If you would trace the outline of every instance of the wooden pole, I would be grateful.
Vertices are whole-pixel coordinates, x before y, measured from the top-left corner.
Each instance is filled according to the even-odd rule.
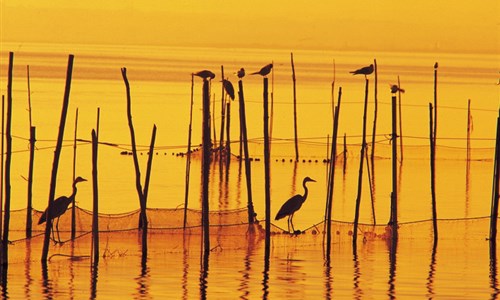
[[[59,128],[59,132],[55,150],[54,153],[54,158],[52,170],[51,180],[48,203],[47,207],[51,207],[54,200],[57,178],[57,174],[60,154],[61,152],[64,135],[65,124],[66,120],[67,112],[69,104],[69,96],[70,94],[74,55],[69,55],[67,72],[66,79],[66,83],[64,96],[61,116]],[[52,226],[52,220],[50,214],[50,210],[47,210],[45,234],[41,259],[43,263],[47,262],[49,247],[51,224]]]
[[[202,138],[203,140],[202,145],[203,149],[202,172],[202,214],[203,242],[205,255],[210,252],[209,227],[209,178],[211,154],[210,127],[210,107],[209,84],[209,80],[205,79],[203,81],[203,121],[202,119],[203,127]]]
[[[472,125],[471,106],[471,101],[469,98],[468,102],[467,127],[467,140],[466,144],[467,154],[466,161],[467,159],[467,164],[468,166],[470,165],[471,155],[471,145],[470,140],[472,129]],[[469,167],[467,167],[467,173],[469,168]]]
[[[366,121],[367,117],[368,95],[368,90],[369,80],[365,77],[365,99],[364,103],[363,124],[363,131],[362,138],[361,151],[359,159],[360,160],[358,180],[358,185],[356,202],[354,223],[353,238],[353,252],[356,252],[357,248],[357,236],[359,217],[359,213],[361,200],[362,188],[362,182],[364,161],[366,146]]]
[[[157,128],[155,124],[153,126],[151,140],[148,155],[147,167],[145,177],[145,179],[143,192],[144,202],[147,209],[147,203],[149,188],[150,179],[151,177],[152,163],[154,155],[154,150],[156,135]],[[143,226],[144,229],[148,226]]]
[[[371,147],[371,157],[370,155],[373,172],[374,172],[374,159],[375,155],[376,137],[377,122],[378,112],[378,81],[377,62],[375,58],[374,60],[374,112],[373,127]]]
[[[193,113],[194,95],[194,73],[191,76],[191,89],[190,112],[189,125],[188,134],[188,138],[187,157],[186,164],[185,187],[185,192],[184,211],[183,228],[185,229],[187,225],[187,216],[189,189],[190,174],[191,154],[191,149],[192,127],[192,117]]]
[[[343,150],[343,172],[344,176],[346,174],[347,158],[347,152],[346,137],[346,133],[344,133],[343,142],[344,149]]]
[[[231,155],[231,151],[230,142],[231,144],[230,135],[230,131],[231,111],[231,100],[228,100],[226,103],[226,122],[227,120],[226,129],[226,160],[228,164],[230,161]]]
[[[78,108],[76,109],[75,118],[75,127],[74,131],[73,150],[73,172],[72,176],[73,178],[72,182],[74,182],[76,177],[76,169],[77,147],[77,140],[78,118]],[[71,240],[74,240],[76,237],[76,205],[75,200],[74,198],[72,202],[71,215]]]
[[[293,57],[293,53],[291,53],[291,63],[292,71],[293,91],[293,98],[294,118],[294,128],[295,148],[295,160],[298,161],[299,159],[298,138],[297,116],[297,108],[296,87],[296,79],[294,63]]]
[[[239,80],[238,84],[239,88],[238,92],[239,100],[239,104],[240,126],[240,130],[242,135],[243,149],[244,158],[242,157],[240,158],[244,159],[245,165],[245,171],[247,187],[247,197],[248,219],[248,223],[253,224],[255,220],[255,214],[253,204],[252,194],[251,173],[251,166],[249,154],[248,143],[248,139],[246,123],[246,117],[244,97],[243,86],[242,80]]]
[[[431,186],[432,208],[433,223],[434,239],[434,244],[437,244],[438,237],[437,216],[436,200],[435,185],[435,146],[436,146],[435,142],[436,140],[434,135],[433,137],[435,126],[433,118],[433,108],[432,103],[429,103],[430,133],[429,131],[430,139],[430,158],[431,180]]]
[[[224,84],[222,84],[221,99],[221,121],[220,138],[219,155],[219,159],[222,159],[222,154],[224,147],[224,138],[225,118],[225,109],[226,111],[225,95]],[[223,80],[224,78],[224,68],[222,64],[221,66],[221,74]]]
[[[264,124],[264,151],[265,191],[265,219],[266,243],[270,243],[270,236],[271,214],[271,206],[270,183],[270,149],[269,126],[269,120],[268,97],[268,78],[264,76],[263,81],[263,112],[264,116],[263,120]]]
[[[98,157],[98,137],[96,131],[92,130],[92,169],[93,191],[93,202],[92,225],[92,233],[93,255],[92,259],[94,264],[99,262],[99,235],[98,212],[99,212],[98,205],[98,169],[97,165]]]
[[[392,182],[391,205],[391,218],[390,223],[392,227],[392,238],[393,244],[398,238],[398,188],[398,183],[397,168],[398,164],[397,151],[397,143],[398,139],[397,132],[397,107],[396,96],[393,92],[391,101],[392,111],[392,132],[391,136],[392,150]]]
[[[2,237],[3,233],[3,213],[4,191],[4,161],[5,127],[5,98],[3,94],[2,96],[2,119],[1,117],[2,125],[1,124],[2,129],[1,152],[0,154],[1,158],[0,167],[0,219],[0,237]]]
[[[4,218],[1,260],[3,270],[7,270],[8,264],[8,254],[10,215],[11,188],[10,175],[12,152],[12,137],[11,133],[12,129],[12,85],[13,69],[14,53],[10,51],[9,56],[8,78],[7,91],[7,104],[6,137],[6,150],[5,173],[5,189]],[[4,275],[2,271],[3,282],[7,282],[7,278],[4,278]]]
[[[147,225],[146,208],[146,204],[144,200],[143,192],[141,184],[141,175],[138,160],[137,154],[135,137],[135,133],[132,120],[131,105],[130,86],[127,77],[126,72],[126,68],[122,68],[121,70],[124,81],[126,87],[127,103],[127,111],[128,123],[130,131],[132,150],[133,160],[135,169],[136,177],[136,189],[139,197],[140,207],[141,212],[139,222],[139,227],[141,230],[143,225]]]
[[[490,220],[490,233],[489,238],[490,242],[496,242],[497,230],[498,211],[500,192],[500,109],[499,111],[499,115],[497,119],[497,127],[496,144],[495,153],[493,185],[493,192],[491,209]]]

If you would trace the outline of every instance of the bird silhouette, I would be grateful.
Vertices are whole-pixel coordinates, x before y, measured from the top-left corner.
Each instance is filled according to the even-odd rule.
[[[354,75],[361,74],[365,75],[365,76],[373,73],[374,69],[374,65],[373,64],[369,64],[371,65],[349,72],[352,73]]]
[[[400,88],[399,86],[394,84],[395,85],[391,85],[391,93],[395,93],[399,91],[399,92],[404,93],[405,93],[405,90]]]
[[[237,77],[241,79],[242,78],[245,76],[245,70],[246,69],[242,68],[236,73],[237,75]]]
[[[280,209],[276,215],[275,220],[279,220],[288,215],[288,230],[290,233],[290,225],[292,228],[292,233],[296,233],[293,224],[293,216],[295,212],[299,210],[306,199],[308,195],[308,189],[306,185],[307,182],[317,182],[309,177],[305,177],[303,181],[304,193],[303,195],[298,194],[293,196],[282,205]]]
[[[229,80],[224,79],[222,80],[223,86],[226,92],[230,97],[233,101],[235,98],[235,93],[234,88],[232,84]]]
[[[81,177],[77,177],[74,181],[72,186],[73,190],[72,194],[68,197],[66,196],[62,196],[54,200],[51,204],[51,206],[46,208],[44,212],[41,216],[38,222],[39,225],[47,221],[47,214],[49,208],[50,210],[50,221],[57,218],[56,229],[58,236],[59,243],[60,241],[58,226],[60,216],[64,214],[70,204],[74,201],[77,191],[76,184],[80,182],[87,181],[87,180]],[[55,240],[53,227],[53,223],[51,223],[53,238],[55,242]]]
[[[254,75],[258,74],[262,76],[267,76],[271,71],[273,67],[273,65],[272,63],[263,67],[258,71],[250,74],[250,75]]]
[[[203,78],[205,80],[213,79],[215,78],[215,74],[212,72],[208,70],[203,70],[193,74],[194,75]]]

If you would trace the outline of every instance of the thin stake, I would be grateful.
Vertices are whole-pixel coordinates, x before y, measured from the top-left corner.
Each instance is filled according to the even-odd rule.
[[[222,159],[222,154],[224,147],[224,138],[225,118],[225,109],[226,111],[225,95],[224,84],[222,84],[221,99],[221,121],[220,138],[219,155],[219,159]],[[222,64],[221,66],[221,75],[224,80],[224,68]],[[222,172],[222,167],[221,170]]]
[[[238,92],[240,109],[239,111],[240,115],[240,131],[242,135],[244,155],[245,156],[240,159],[244,159],[245,165],[245,171],[247,187],[247,196],[248,220],[249,224],[253,224],[255,220],[255,214],[253,204],[252,196],[251,173],[251,166],[249,154],[248,144],[248,140],[246,122],[246,117],[244,97],[243,86],[242,80],[239,80],[238,84],[239,88]]]
[[[203,131],[202,135],[203,141],[202,145],[203,149],[202,172],[202,220],[204,252],[206,254],[210,252],[209,227],[209,178],[210,166],[211,152],[210,129],[210,107],[209,84],[209,80],[205,79],[203,81],[203,127],[202,125]]]
[[[391,218],[390,223],[392,226],[392,238],[393,244],[398,238],[398,201],[398,186],[397,165],[398,161],[397,156],[397,122],[396,97],[393,92],[392,99],[392,132],[391,136],[392,150],[392,182],[391,205]]]
[[[469,98],[468,102],[468,106],[467,123],[467,142],[466,146],[467,152],[467,162],[468,166],[470,165],[471,155],[471,145],[470,141],[472,129],[472,124],[471,105],[471,101]]]
[[[2,95],[2,119],[1,117],[2,125],[1,124],[2,129],[1,152],[0,154],[1,158],[0,167],[0,238],[3,234],[3,204],[4,196],[3,198],[4,192],[4,155],[5,133],[5,101],[5,97],[6,96]]]
[[[75,118],[74,140],[73,143],[73,172],[72,176],[73,178],[72,182],[74,182],[76,177],[76,169],[77,147],[77,139],[78,117],[78,108],[76,109]],[[73,199],[71,211],[71,240],[74,240],[76,236],[76,206],[75,199]]]
[[[93,248],[92,246],[93,254],[92,261],[94,264],[99,262],[99,235],[98,212],[99,212],[98,205],[98,169],[97,165],[98,157],[98,136],[95,130],[92,130],[92,169],[93,191],[93,202],[92,225],[92,240]]]
[[[491,209],[490,220],[490,235],[489,237],[490,243],[495,243],[497,234],[497,227],[498,211],[500,192],[500,109],[499,111],[499,115],[497,119],[497,133],[496,137],[495,160],[494,166],[493,189],[493,193]]]
[[[266,244],[271,242],[270,241],[271,202],[270,187],[270,149],[269,126],[269,122],[268,99],[268,78],[264,76],[263,81],[263,112],[264,116],[263,120],[264,124],[264,144],[265,184],[265,218]]]
[[[378,81],[377,62],[375,58],[374,60],[374,114],[373,125],[371,154],[371,163],[373,167],[373,174],[375,169],[374,164],[375,150],[376,142],[375,144],[376,134],[377,125],[378,109]]]
[[[294,118],[294,128],[295,148],[295,160],[298,161],[299,159],[298,138],[297,116],[297,108],[296,87],[296,79],[294,63],[293,57],[293,53],[291,53],[291,63],[292,71],[293,91],[293,98]]]
[[[65,90],[59,129],[58,137],[54,154],[54,158],[52,170],[50,189],[48,203],[47,207],[51,207],[54,200],[57,178],[57,174],[60,154],[62,149],[62,144],[64,136],[64,132],[68,107],[69,105],[69,96],[70,94],[74,55],[69,55]],[[49,247],[51,224],[52,226],[52,220],[50,214],[50,209],[48,209],[46,215],[46,223],[44,240],[41,260],[44,264],[47,262]]]
[[[362,143],[361,147],[359,171],[358,180],[358,185],[356,203],[354,223],[353,238],[353,252],[356,253],[357,245],[357,235],[359,218],[360,202],[361,204],[362,185],[363,171],[365,151],[366,147],[366,121],[367,117],[368,95],[368,88],[369,82],[368,78],[365,78],[365,99],[364,103],[363,126]]]
[[[437,88],[438,80],[438,63],[437,61],[434,65],[434,119],[433,117],[434,123],[433,134],[434,146],[436,146],[437,132],[437,126],[438,106]]]
[[[186,164],[185,187],[185,192],[184,211],[184,215],[183,228],[185,229],[187,225],[187,216],[189,188],[190,175],[191,153],[192,124],[193,107],[194,101],[194,73],[191,76],[191,91],[190,112],[189,125],[188,134],[188,138],[187,157]]]
[[[4,224],[3,231],[1,264],[3,269],[2,271],[7,270],[8,262],[9,227],[10,225],[10,212],[11,190],[10,174],[12,154],[12,137],[11,133],[12,123],[12,87],[13,67],[14,53],[10,51],[9,56],[8,81],[7,94],[7,108],[6,133],[6,147],[5,176],[5,189],[4,218]],[[7,282],[6,273],[2,272],[2,283]]]
[[[343,152],[343,175],[347,174],[346,173],[347,157],[347,150],[346,137],[346,133],[344,133],[343,142],[343,147],[344,145]]]
[[[429,107],[430,129],[429,133],[430,137],[430,157],[431,179],[431,186],[432,208],[433,221],[434,239],[434,244],[437,244],[438,237],[437,216],[436,200],[435,185],[435,138],[433,135],[433,129],[435,128],[435,124],[433,122],[433,108],[432,103],[429,103]]]

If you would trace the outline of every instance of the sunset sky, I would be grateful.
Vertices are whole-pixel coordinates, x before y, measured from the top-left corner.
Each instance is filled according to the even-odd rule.
[[[457,2],[426,0],[414,2],[389,0],[375,1],[263,1],[232,1],[213,0],[209,1],[109,0],[67,1],[63,0],[43,1],[33,0],[17,1],[1,0],[1,44],[14,42],[19,45],[32,42],[55,43],[134,45],[223,47],[228,48],[272,48],[329,50],[454,52],[499,53],[499,2],[495,0],[486,0],[479,3],[466,1]]]

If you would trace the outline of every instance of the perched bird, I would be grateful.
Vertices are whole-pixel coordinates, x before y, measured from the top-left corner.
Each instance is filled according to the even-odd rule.
[[[365,75],[365,76],[370,74],[373,73],[374,69],[374,65],[372,64],[369,66],[367,66],[354,71],[349,72],[352,73],[354,75],[361,74]]]
[[[252,73],[249,75],[254,75],[258,74],[262,76],[267,76],[271,71],[273,67],[273,64],[271,63],[261,68],[260,71]]]
[[[208,70],[203,70],[193,74],[194,75],[203,78],[204,80],[213,79],[215,78],[215,74],[212,72]]]
[[[68,197],[62,196],[54,200],[51,204],[51,206],[46,209],[39,219],[38,224],[42,224],[47,221],[47,212],[50,208],[50,222],[57,217],[56,230],[58,235],[58,239],[60,242],[58,226],[60,216],[64,214],[70,204],[74,201],[77,191],[76,184],[80,182],[87,181],[87,180],[81,177],[77,177],[74,181],[72,186],[73,190],[72,194]],[[52,234],[54,235],[53,227],[52,228]],[[51,222],[51,227],[53,225]],[[54,241],[55,239],[53,235]]]
[[[293,216],[295,212],[299,210],[306,199],[308,195],[308,189],[306,185],[307,182],[317,182],[309,177],[305,177],[303,181],[304,193],[303,195],[298,194],[294,196],[285,202],[280,209],[276,215],[275,220],[278,220],[288,216],[288,230],[290,233],[290,226],[291,224],[293,234],[295,232],[293,224]]]
[[[404,93],[405,93],[405,90],[400,88],[398,85],[391,85],[391,93],[395,93],[399,91],[399,92]]]
[[[438,67],[438,62],[435,62],[434,67],[434,69],[437,69]]]
[[[242,78],[245,76],[245,70],[246,69],[242,68],[236,73],[237,75],[237,77],[241,79]]]
[[[222,80],[223,86],[226,92],[233,101],[235,98],[235,93],[234,88],[232,84],[229,80],[224,79]]]

